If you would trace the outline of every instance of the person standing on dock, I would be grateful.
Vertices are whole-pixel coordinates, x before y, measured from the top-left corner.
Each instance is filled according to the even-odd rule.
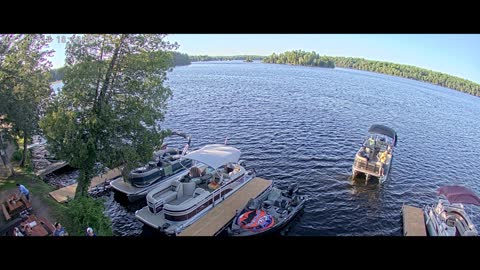
[[[29,191],[25,186],[18,183],[16,184],[19,189],[19,190],[21,194],[25,195],[26,198],[29,202],[30,200],[29,195]]]

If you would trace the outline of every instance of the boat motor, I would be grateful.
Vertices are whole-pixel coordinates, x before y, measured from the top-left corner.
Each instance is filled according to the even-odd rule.
[[[298,184],[296,183],[292,183],[288,188],[288,189],[287,193],[288,197],[292,197],[293,195],[294,194],[298,192]]]

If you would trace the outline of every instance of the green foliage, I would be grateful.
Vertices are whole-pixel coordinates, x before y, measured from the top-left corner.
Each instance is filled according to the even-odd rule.
[[[207,61],[225,61],[240,60],[244,60],[244,61],[248,58],[252,60],[261,60],[265,58],[265,56],[251,55],[247,55],[227,56],[214,56],[202,55],[198,55],[196,56],[189,56],[189,57],[192,62]]]
[[[102,200],[89,197],[80,197],[70,202],[69,201],[68,209],[66,213],[71,227],[66,229],[70,236],[84,236],[88,227],[92,227],[97,236],[112,236],[112,224],[109,218],[104,213],[104,205]]]
[[[63,80],[65,72],[65,67],[60,67],[62,68],[52,69],[50,72],[51,76],[50,78],[50,82],[60,81]]]
[[[8,132],[12,135],[16,135],[28,139],[30,136],[38,131],[38,122],[43,110],[42,106],[50,94],[49,79],[49,70],[52,64],[47,59],[52,55],[53,51],[47,49],[49,44],[52,40],[49,36],[36,34],[18,35],[5,34],[0,36],[0,115],[6,116],[2,121],[12,126]]]
[[[191,62],[188,54],[181,53],[177,52],[171,52],[172,54],[172,66],[176,66],[189,65],[191,64]]]
[[[321,56],[314,52],[307,52],[300,50],[295,51],[289,51],[276,55],[275,53],[263,59],[263,63],[287,64],[295,65],[312,66],[316,66],[330,68],[334,68],[335,66],[333,61],[329,57],[325,56]]]
[[[176,48],[178,44],[171,44],[163,40],[165,35],[133,34],[107,35],[93,35],[74,36],[67,42],[65,73],[62,90],[50,103],[45,117],[40,124],[48,141],[51,150],[58,158],[66,161],[72,166],[80,169],[81,173],[78,182],[76,197],[88,195],[87,191],[95,163],[99,162],[108,167],[113,168],[126,163],[134,164],[147,162],[151,157],[154,148],[162,144],[163,135],[159,123],[163,120],[171,90],[162,85],[166,78],[166,72],[171,68],[172,58],[171,50]]]
[[[13,161],[17,161],[17,162],[21,160],[22,158],[23,153],[23,149],[18,149],[13,153],[12,158]]]
[[[480,96],[480,84],[457,77],[446,74],[408,65],[404,65],[386,62],[368,60],[359,58],[343,57],[329,57],[335,62],[335,66],[338,67],[356,69],[387,74],[426,82],[437,85],[453,89],[473,95]]]
[[[342,57],[320,56],[314,52],[306,52],[300,50],[296,51],[288,51],[278,55],[274,53],[263,60],[264,63],[289,64],[295,65],[312,66],[328,67],[332,68],[336,67],[356,69],[380,73],[407,78],[421,81],[461,91],[476,96],[480,96],[480,84],[457,77],[446,74],[417,67],[386,62],[368,60],[360,58]]]

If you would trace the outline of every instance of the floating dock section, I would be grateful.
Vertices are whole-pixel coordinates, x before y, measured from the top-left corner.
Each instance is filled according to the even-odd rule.
[[[235,217],[237,210],[239,211],[243,209],[251,198],[255,198],[263,192],[270,186],[272,181],[256,177],[253,179],[212,209],[205,215],[181,232],[178,236],[214,236],[223,230],[232,220]]]
[[[402,209],[403,217],[403,226],[404,236],[427,236],[426,232],[426,228],[423,211],[421,208],[413,207],[414,206],[403,205]]]
[[[78,184],[76,183],[71,185],[70,185],[51,192],[49,194],[58,202],[64,202],[68,200],[69,198],[72,199],[75,197],[75,192]],[[91,190],[95,187],[106,182],[116,178],[121,175],[121,168],[115,168],[99,176],[92,178],[89,190]]]

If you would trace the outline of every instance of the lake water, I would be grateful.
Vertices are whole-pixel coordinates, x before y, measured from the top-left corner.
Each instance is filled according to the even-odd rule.
[[[259,177],[273,180],[281,187],[286,187],[291,183],[298,183],[301,191],[312,198],[306,206],[303,213],[290,227],[288,235],[320,235],[324,236],[375,235],[400,236],[402,232],[401,208],[403,203],[420,207],[436,202],[436,189],[443,185],[457,184],[467,186],[480,195],[480,127],[478,119],[480,112],[480,99],[457,91],[407,79],[362,71],[229,61],[196,63],[188,66],[177,67],[169,74],[167,83],[173,91],[174,96],[169,102],[168,112],[163,127],[185,132],[193,136],[192,147],[198,147],[210,143],[223,143],[228,136],[228,144],[240,149],[247,166],[255,168]],[[381,185],[373,182],[365,185],[364,181],[353,182],[349,178],[354,157],[370,125],[378,123],[392,127],[398,134],[398,142],[389,179]],[[142,224],[135,219],[134,210],[139,209],[143,203],[125,208],[121,206],[109,194],[106,204],[113,221],[115,233],[119,235],[137,235],[142,233]],[[480,227],[480,207],[467,207],[475,224]]]

